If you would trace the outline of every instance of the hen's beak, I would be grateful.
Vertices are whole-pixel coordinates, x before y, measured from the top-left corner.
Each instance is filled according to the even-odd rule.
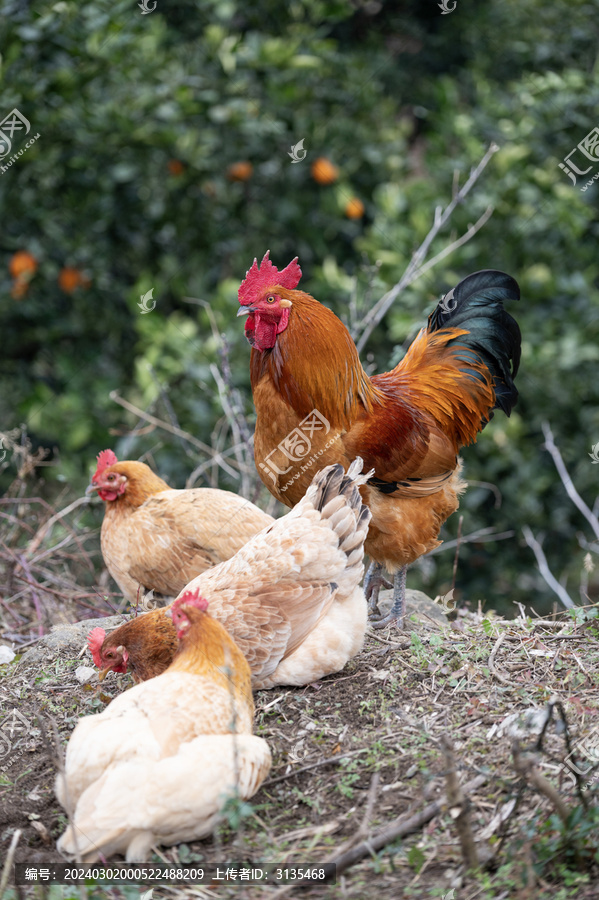
[[[251,313],[255,312],[255,309],[251,307],[245,307],[241,306],[237,314],[237,317],[239,317],[247,315]]]
[[[98,682],[102,682],[107,675],[111,670],[111,667],[106,667],[99,672],[98,677]]]
[[[100,489],[99,485],[97,485],[93,482],[88,485],[88,486],[85,491],[85,495],[90,495],[94,493]]]

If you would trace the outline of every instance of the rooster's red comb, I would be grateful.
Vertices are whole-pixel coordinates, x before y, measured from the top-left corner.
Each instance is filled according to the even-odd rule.
[[[246,272],[246,277],[240,286],[238,293],[239,302],[244,306],[257,302],[264,293],[272,286],[279,285],[287,289],[295,289],[303,274],[296,257],[280,272],[269,258],[270,251],[267,251],[259,267],[255,258],[252,267]]]
[[[177,609],[184,605],[192,606],[202,611],[206,611],[208,608],[208,600],[200,596],[199,587],[195,591],[187,590],[178,598],[174,602],[171,607],[172,610]]]
[[[100,452],[97,457],[97,468],[94,477],[98,476],[107,468],[118,462],[118,460],[115,454],[112,450],[108,449]]]
[[[104,629],[97,627],[89,631],[87,643],[95,664],[98,668],[102,668],[103,664],[100,653],[101,648],[106,636]]]

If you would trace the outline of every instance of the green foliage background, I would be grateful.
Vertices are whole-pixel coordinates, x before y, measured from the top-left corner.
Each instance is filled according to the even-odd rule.
[[[459,1],[452,15],[442,15],[436,1],[298,0],[285,4],[231,0],[159,0],[155,12],[144,16],[133,0],[85,2],[1,1],[2,117],[16,106],[30,121],[39,139],[0,179],[3,226],[0,236],[0,432],[25,422],[35,444],[53,448],[55,466],[42,470],[48,498],[66,481],[74,494],[84,489],[97,450],[112,445],[118,455],[149,456],[174,486],[181,486],[203,455],[161,431],[127,436],[137,421],[108,397],[112,390],[164,419],[174,414],[182,427],[209,444],[222,415],[209,366],[219,358],[207,309],[183,298],[208,300],[218,328],[230,343],[233,378],[252,421],[248,347],[236,314],[236,289],[248,266],[268,248],[279,266],[299,255],[306,289],[346,319],[350,297],[376,299],[395,283],[432,224],[434,209],[450,200],[455,171],[462,182],[493,140],[501,147],[475,188],[431,248],[435,254],[493,204],[495,213],[480,233],[404,292],[369,341],[365,360],[381,371],[396,362],[440,295],[468,272],[487,267],[504,268],[520,281],[523,300],[514,312],[524,333],[519,405],[509,421],[499,414],[465,455],[467,477],[498,486],[502,502],[486,487],[472,487],[462,503],[465,533],[490,525],[516,533],[509,541],[463,546],[457,577],[462,596],[474,603],[480,598],[510,614],[517,600],[544,610],[552,599],[520,534],[524,523],[545,536],[545,548],[553,570],[576,596],[583,555],[577,536],[589,530],[567,496],[542,445],[541,421],[550,420],[575,484],[590,505],[597,496],[597,470],[587,455],[599,438],[597,363],[599,352],[597,184],[584,193],[557,166],[596,124],[599,93],[597,58],[598,2],[491,0],[483,5]],[[32,253],[40,265],[22,300],[12,298],[8,261],[18,249]],[[453,553],[445,552],[409,578],[434,594],[449,587]],[[341,177],[333,186],[316,185],[308,167],[318,155],[338,165]],[[92,282],[68,295],[56,283],[63,266],[79,267]],[[251,161],[254,175],[243,184],[226,178],[229,164]],[[365,202],[365,218],[351,221],[343,213],[352,195]],[[303,137],[308,154],[304,163],[292,165],[287,151]],[[136,303],[152,287],[157,304],[151,315],[141,315]],[[170,174],[169,159],[183,163],[182,174]],[[7,485],[12,475],[8,459],[0,476]],[[456,534],[457,516],[444,533]]]

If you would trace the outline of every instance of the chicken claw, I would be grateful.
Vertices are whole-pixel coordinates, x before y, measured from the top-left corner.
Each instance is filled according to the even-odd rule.
[[[394,576],[393,601],[392,606],[387,616],[369,619],[371,626],[376,629],[381,629],[392,623],[396,623],[400,629],[403,629],[403,621],[405,610],[405,600],[406,584],[407,566],[403,566]],[[378,611],[378,606],[375,601],[375,607]],[[378,588],[377,590],[377,601],[378,599]],[[369,601],[369,611],[371,608]]]

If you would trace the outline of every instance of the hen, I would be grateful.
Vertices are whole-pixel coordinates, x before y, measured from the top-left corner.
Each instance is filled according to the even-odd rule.
[[[167,672],[116,697],[102,713],[80,719],[69,741],[64,772],[56,779],[56,794],[63,807],[69,811],[71,823],[57,843],[58,850],[71,856],[78,854],[86,864],[120,852],[129,861],[144,861],[153,845],[195,840],[210,834],[228,795],[248,799],[255,793],[270,770],[271,758],[267,742],[252,735],[253,704],[248,663],[222,626],[206,612],[208,604],[197,592],[186,592],[170,608],[180,647]]]
[[[339,464],[318,472],[303,498],[291,512],[251,539],[234,557],[192,580],[185,590],[198,590],[209,600],[211,614],[222,623],[250,662],[253,689],[268,688],[278,684],[303,685],[340,670],[362,647],[368,610],[360,583],[363,572],[363,546],[371,516],[361,499],[358,487],[369,477],[361,474],[361,460],[356,460],[345,475]],[[164,669],[174,643],[162,608],[133,619],[105,637],[101,628],[91,631],[88,642],[96,663],[104,672],[110,669],[121,672],[130,667],[136,678],[152,677]]]
[[[97,491],[106,504],[101,533],[101,547],[106,566],[126,598],[134,603],[140,586],[173,599],[193,577],[235,554],[249,538],[273,522],[273,518],[245,499],[231,492],[207,488],[173,490],[145,464],[137,461],[118,461],[112,450],[104,450],[97,456],[97,468],[87,492]]]
[[[520,331],[516,322],[503,308],[503,302],[519,300],[519,286],[509,275],[491,269],[472,274],[459,283],[435,309],[398,366],[390,372],[369,377],[363,369],[355,345],[346,327],[333,313],[308,294],[295,289],[302,275],[296,258],[280,273],[266,253],[259,268],[256,259],[239,289],[240,315],[248,315],[244,333],[252,346],[250,372],[257,418],[254,451],[261,478],[274,496],[291,507],[300,500],[312,475],[309,465],[348,464],[359,455],[374,473],[361,495],[373,514],[365,547],[373,562],[366,591],[375,610],[383,565],[395,576],[394,601],[390,615],[375,622],[379,627],[403,617],[406,566],[436,546],[441,524],[458,508],[458,497],[466,485],[460,478],[459,449],[474,441],[497,407],[509,415],[518,397],[514,382],[520,359]]]

